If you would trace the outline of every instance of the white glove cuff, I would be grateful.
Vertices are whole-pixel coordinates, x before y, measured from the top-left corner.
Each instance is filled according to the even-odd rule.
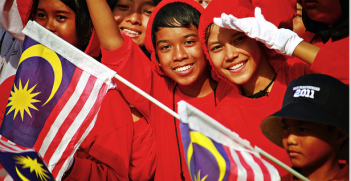
[[[295,49],[298,45],[299,44],[303,41],[303,39],[299,37],[296,33],[291,30],[287,29],[282,29],[284,28],[280,29],[279,28],[280,33],[286,34],[290,34],[288,39],[285,45],[284,49],[284,53],[289,56],[291,56],[293,53]]]

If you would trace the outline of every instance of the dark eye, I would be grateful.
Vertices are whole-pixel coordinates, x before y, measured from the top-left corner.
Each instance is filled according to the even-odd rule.
[[[163,46],[159,49],[163,50],[166,50],[171,48],[171,46],[167,45]]]
[[[122,5],[116,5],[121,9],[126,9],[130,8],[126,5],[120,4]]]
[[[153,14],[152,13],[152,11],[146,10],[143,12],[149,15]]]
[[[215,51],[221,49],[223,47],[221,46],[217,45],[219,46],[215,46],[211,48],[211,51]]]
[[[289,126],[285,125],[283,125],[282,128],[284,131],[289,130],[291,128]]]
[[[36,16],[38,17],[36,18],[44,18],[45,16],[45,14],[43,13],[38,12]]]
[[[235,39],[233,43],[237,43],[244,39],[246,37],[239,37]]]
[[[69,18],[67,18],[67,17],[62,15],[58,15],[57,18],[58,20],[63,21]]]
[[[187,41],[186,40],[185,45],[191,45],[195,43],[195,41]]]
[[[204,1],[200,0],[199,3],[199,4],[203,5],[207,5],[208,4],[207,1]]]
[[[301,132],[307,132],[309,130],[306,128],[300,127],[299,130]]]

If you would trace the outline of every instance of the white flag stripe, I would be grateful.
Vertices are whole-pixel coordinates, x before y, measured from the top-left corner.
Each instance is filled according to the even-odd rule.
[[[83,71],[83,72],[78,83],[74,92],[59,114],[50,129],[43,142],[39,151],[39,154],[43,157],[45,157],[45,154],[49,146],[56,135],[63,122],[64,122],[70,113],[70,111],[74,108],[76,104],[79,100],[81,95],[84,90],[85,86],[87,83],[89,79],[90,75],[87,73]]]
[[[61,157],[63,153],[62,150],[65,150],[68,144],[70,143],[71,139],[80,127],[92,108],[99,94],[101,86],[102,86],[103,82],[97,79],[94,85],[94,87],[82,109],[79,113],[74,121],[66,132],[60,143],[55,151],[48,164],[48,169],[51,171]]]
[[[254,180],[257,181],[264,181],[264,179],[262,171],[260,167],[254,160],[251,154],[247,152],[241,152],[241,154],[245,161],[252,169],[254,173]]]
[[[56,179],[57,181],[61,181],[61,179],[64,173],[67,169],[67,168],[69,165],[70,160],[73,158],[74,154],[79,147],[79,146],[89,133],[93,128],[95,124],[97,117],[99,111],[98,111],[94,118],[79,141],[75,146],[73,151],[70,155],[66,160],[62,167],[57,169],[61,169],[60,170]]]
[[[281,180],[281,176],[280,178],[279,173],[274,166],[273,166],[266,161],[262,159],[262,161],[266,168],[268,169],[271,179],[272,180],[276,181]]]
[[[247,179],[247,173],[245,168],[243,167],[237,154],[235,150],[231,149],[230,150],[231,155],[228,156],[232,156],[233,159],[238,169],[238,176],[237,181],[242,181]]]

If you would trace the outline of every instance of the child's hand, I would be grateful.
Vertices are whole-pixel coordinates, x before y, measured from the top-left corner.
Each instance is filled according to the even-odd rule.
[[[265,44],[268,48],[273,49],[280,53],[291,56],[293,53],[296,47],[303,39],[299,37],[296,33],[288,29],[283,28],[279,29],[273,24],[265,20],[263,16],[259,7],[255,7],[255,17],[243,18],[239,19],[231,15],[227,15],[223,13],[220,18],[214,18],[214,23],[218,26],[225,28],[228,28],[243,32],[248,36],[261,42]]]

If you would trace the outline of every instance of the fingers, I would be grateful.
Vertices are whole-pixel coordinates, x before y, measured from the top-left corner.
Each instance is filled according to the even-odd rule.
[[[258,7],[256,7],[255,10],[255,17],[259,19],[265,20],[264,16],[263,16],[260,8]]]
[[[237,30],[239,30],[239,28],[235,25],[235,21],[238,19],[232,15],[228,15],[224,13],[223,12],[220,18],[214,18],[214,22],[217,26],[221,27],[226,28]]]

